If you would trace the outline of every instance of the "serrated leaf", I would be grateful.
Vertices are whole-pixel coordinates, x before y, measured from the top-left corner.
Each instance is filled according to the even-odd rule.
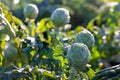
[[[95,76],[95,72],[90,68],[88,68],[87,71],[88,77],[89,75],[90,80],[93,80],[91,79]]]
[[[11,22],[12,22],[13,18],[12,15],[13,14],[9,12],[6,16],[8,21]]]
[[[77,26],[75,29],[75,32],[78,33],[81,31],[82,31],[82,27],[81,26]]]
[[[45,32],[47,29],[52,28],[53,24],[52,26],[52,23],[49,18],[42,18],[44,19],[40,20],[39,24],[36,29],[37,34],[38,33],[41,32]]]
[[[52,78],[54,78],[54,74],[50,73],[52,72],[45,71],[44,70],[43,75],[48,76]]]
[[[18,25],[21,25],[22,21],[19,19],[13,16],[14,23]]]
[[[28,29],[27,28],[23,23],[21,20],[14,16],[13,15],[14,24],[15,24],[27,33],[28,33]]]
[[[55,72],[53,70],[53,72],[43,69],[38,69],[38,73],[39,71],[42,75],[47,76],[53,78],[55,77]]]
[[[58,43],[60,44],[56,46],[53,50],[53,52],[55,56],[59,56],[59,55],[63,54],[63,46],[62,48],[63,44],[62,43]]]

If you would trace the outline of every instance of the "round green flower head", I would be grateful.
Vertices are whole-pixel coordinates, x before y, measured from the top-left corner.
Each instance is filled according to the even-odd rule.
[[[10,44],[6,50],[5,51],[5,60],[12,62],[12,61],[16,61],[18,57],[18,52],[16,48],[15,48],[13,44]]]
[[[87,30],[83,30],[85,31],[82,31],[76,36],[75,41],[77,43],[83,43],[87,45],[89,49],[90,48],[91,49],[94,45],[95,44],[95,40],[93,34]]]
[[[75,44],[71,45],[72,46],[68,49],[67,56],[69,63],[71,63],[74,68],[79,70],[83,70],[87,63],[89,62],[90,58],[90,52],[88,48],[85,44],[81,43],[73,43]]]
[[[36,5],[34,4],[27,4],[29,5],[25,6],[24,11],[25,12],[23,12],[25,17],[31,19],[35,19],[38,15],[39,11]]]
[[[63,8],[58,8],[52,13],[51,18],[52,21],[55,26],[60,27],[65,25],[70,22],[70,18],[69,11]]]

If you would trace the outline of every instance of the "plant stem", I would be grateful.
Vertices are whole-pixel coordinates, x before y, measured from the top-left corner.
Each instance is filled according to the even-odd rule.
[[[29,36],[34,37],[35,34],[34,31],[35,33],[34,28],[34,21],[30,20],[29,19],[28,24]]]
[[[96,72],[96,76],[92,79],[95,80],[97,79],[98,80],[106,79],[115,78],[119,76],[120,76],[120,64],[109,68],[108,68],[101,70],[98,72]]]

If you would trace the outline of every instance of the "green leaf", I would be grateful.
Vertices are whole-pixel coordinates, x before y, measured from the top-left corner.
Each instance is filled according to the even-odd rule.
[[[53,72],[43,69],[38,69],[38,73],[39,72],[46,76],[53,78],[55,78],[55,72],[53,70]]]
[[[93,60],[97,58],[100,58],[100,54],[99,51],[98,51],[96,46],[92,48],[91,60]]]
[[[83,28],[81,27],[83,26],[77,26],[75,29],[76,34],[77,33],[81,32]]]
[[[18,30],[19,28],[19,27],[27,33],[28,33],[28,29],[27,28],[20,19],[14,16],[13,17],[14,23],[17,27]]]
[[[88,23],[87,28],[92,31],[93,31],[93,28],[95,19],[93,19]]]
[[[48,76],[54,78],[54,74],[51,73],[47,71],[45,71],[44,70],[43,75]]]
[[[11,12],[9,12],[6,16],[6,17],[9,22],[12,22],[13,21],[13,17]]]
[[[61,45],[57,45],[54,50],[53,52],[55,56],[57,56],[64,53],[63,52]]]
[[[22,21],[19,19],[13,16],[14,23],[17,25],[21,25]]]
[[[53,25],[49,18],[44,18],[41,20],[40,21],[36,29],[36,31],[37,33],[42,32],[48,31],[46,30],[53,27]]]
[[[79,78],[87,80],[89,80],[89,78],[87,74],[83,72],[80,71],[79,74],[78,80],[79,80]]]
[[[95,75],[95,73],[92,69],[87,67],[87,73],[90,79],[91,80],[92,80],[92,79]]]

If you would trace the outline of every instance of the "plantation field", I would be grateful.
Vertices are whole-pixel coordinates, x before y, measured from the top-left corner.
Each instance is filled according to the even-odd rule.
[[[78,0],[9,0],[0,0],[0,80],[120,80],[120,1],[118,0]]]

